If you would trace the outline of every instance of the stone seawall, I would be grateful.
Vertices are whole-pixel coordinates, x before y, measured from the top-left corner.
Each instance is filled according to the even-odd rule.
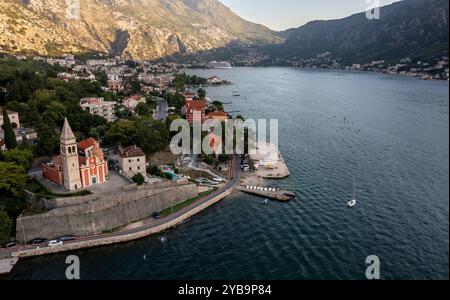
[[[19,251],[12,253],[12,257],[21,258],[64,252],[107,245],[127,242],[143,238],[159,232],[164,231],[178,225],[207,208],[215,204],[233,193],[234,189],[229,189],[219,195],[170,221],[154,227],[131,233],[118,234],[117,236],[99,238],[86,241],[83,241],[66,244],[58,247],[48,247]]]
[[[52,202],[56,208],[46,213],[29,216],[22,216],[17,219],[16,239],[22,243],[38,237],[42,238],[53,239],[63,235],[87,236],[104,232],[149,217],[155,212],[160,211],[187,200],[198,196],[198,190],[196,185],[187,183],[180,183],[175,185],[152,186],[147,188],[141,188],[110,195],[99,196],[91,195],[84,197],[57,199]]]

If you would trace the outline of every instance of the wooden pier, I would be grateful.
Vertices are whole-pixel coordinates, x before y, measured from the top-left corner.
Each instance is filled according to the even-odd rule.
[[[277,201],[286,202],[292,200],[297,195],[294,193],[286,190],[275,188],[260,187],[252,186],[240,186],[236,188],[242,192],[262,197],[272,199]]]

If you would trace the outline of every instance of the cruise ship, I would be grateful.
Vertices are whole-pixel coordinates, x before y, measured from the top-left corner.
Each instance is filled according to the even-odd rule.
[[[218,69],[231,69],[232,67],[230,63],[225,61],[217,62],[218,61],[213,61],[209,63],[209,67],[211,68]]]

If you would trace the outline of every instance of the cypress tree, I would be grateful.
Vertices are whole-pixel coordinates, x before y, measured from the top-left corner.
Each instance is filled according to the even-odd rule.
[[[3,123],[4,123],[2,127],[4,131],[5,147],[9,150],[15,149],[17,147],[17,143],[15,134],[11,123],[9,118],[8,113],[5,107],[2,108],[3,114]]]

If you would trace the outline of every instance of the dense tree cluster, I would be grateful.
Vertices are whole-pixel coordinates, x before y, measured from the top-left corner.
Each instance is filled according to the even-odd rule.
[[[165,149],[169,145],[170,133],[165,122],[156,121],[148,117],[134,117],[126,120],[120,120],[111,125],[111,126],[107,131],[105,137],[105,141],[109,143],[125,146],[138,145],[148,156],[154,153]]]
[[[183,90],[187,86],[196,86],[203,85],[207,84],[207,79],[193,75],[187,75],[186,73],[183,73],[175,75],[175,79],[172,82],[172,86],[178,88],[176,89]]]

